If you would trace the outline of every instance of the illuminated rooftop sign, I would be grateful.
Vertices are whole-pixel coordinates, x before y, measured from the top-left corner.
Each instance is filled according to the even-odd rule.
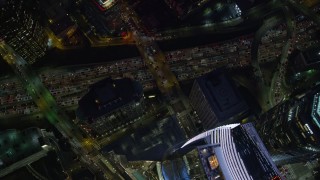
[[[108,9],[113,6],[116,2],[116,0],[94,0],[98,6],[101,11],[106,11],[104,10]]]

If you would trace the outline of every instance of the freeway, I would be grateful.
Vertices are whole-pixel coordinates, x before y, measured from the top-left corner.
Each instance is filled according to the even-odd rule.
[[[293,17],[293,15],[291,11],[289,11],[288,7],[284,7],[284,11],[287,28],[286,40],[282,49],[279,65],[278,64],[277,71],[272,78],[272,82],[269,94],[270,93],[269,97],[270,97],[269,101],[272,107],[273,106],[277,104],[283,100],[288,92],[288,85],[286,84],[285,77],[285,73],[287,72],[288,58],[289,50],[291,42],[292,37],[293,38],[295,27],[295,23]]]
[[[270,91],[267,87],[265,80],[262,73],[258,59],[259,55],[259,47],[261,43],[261,40],[264,34],[269,30],[283,21],[282,17],[279,14],[278,16],[274,16],[265,20],[262,25],[255,34],[252,44],[251,49],[251,64],[253,68],[255,77],[258,83],[258,87],[261,92],[262,92],[259,97],[258,100],[261,106],[264,111],[270,108],[270,107],[269,103],[265,103],[269,101],[267,94],[268,96]]]
[[[259,65],[258,58],[258,53],[259,47],[261,40],[262,36],[269,30],[280,23],[283,20],[281,16],[279,14],[278,16],[274,16],[265,20],[263,24],[256,33],[254,39],[252,43],[251,50],[251,63],[254,69],[254,71],[255,75],[258,80],[259,84],[262,88],[265,86],[265,82]]]
[[[285,15],[283,20],[282,15],[277,15],[265,20],[263,24],[256,33],[252,45],[251,54],[251,58],[252,62],[251,63],[254,69],[254,72],[259,84],[260,90],[263,92],[261,97],[263,102],[270,102],[271,108],[275,103],[275,92],[280,92],[279,86],[282,84],[278,81],[284,82],[284,75],[286,68],[287,60],[289,45],[289,40],[293,35],[294,21],[291,13],[287,6],[281,6],[281,10]],[[272,78],[271,87],[269,88],[266,83],[259,65],[258,56],[259,48],[261,41],[262,37],[266,34],[266,32],[283,22],[284,20],[287,25],[287,34],[285,46],[283,47],[280,60],[280,64],[278,67],[281,71],[274,73]],[[267,105],[261,102],[263,109],[268,109]],[[280,79],[278,79],[279,72],[281,72]]]
[[[292,10],[288,8],[290,7],[304,15],[318,25],[320,25],[320,16],[315,13],[302,5],[292,1],[293,0],[287,0],[280,3],[278,7],[284,15],[284,19],[274,16],[264,21],[263,25],[260,28],[256,33],[254,40],[252,44],[251,51],[252,66],[254,67],[256,77],[259,81],[260,89],[264,92],[266,92],[262,94],[267,95],[262,97],[264,102],[270,102],[269,106],[273,106],[284,100],[286,95],[290,90],[285,80],[285,75],[287,68],[288,60],[288,56],[291,47],[293,46],[292,39],[295,38],[295,25],[296,27],[294,16]],[[258,59],[258,54],[259,46],[261,42],[261,38],[271,29],[277,25],[281,24],[281,21],[285,21],[286,25],[286,36],[282,46],[280,61],[275,73],[273,75],[270,87],[267,87],[266,83],[263,78]]]

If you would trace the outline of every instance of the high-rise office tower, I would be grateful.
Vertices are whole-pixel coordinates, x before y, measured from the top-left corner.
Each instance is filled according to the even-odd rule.
[[[320,152],[320,98],[320,86],[316,86],[304,94],[294,99],[288,100],[276,106],[267,112],[261,115],[259,120],[260,132],[263,140],[270,149],[271,153],[275,155],[275,160],[277,164],[289,163],[309,160],[317,156]]]
[[[208,179],[245,180],[254,179],[265,180],[281,180],[281,175],[252,124],[248,123],[243,125],[237,124],[231,124],[218,127],[202,133],[194,137],[189,140],[174,147],[171,152],[168,159],[162,163],[162,167],[161,176],[165,179],[190,179],[197,178],[202,179],[206,178]]]
[[[39,0],[38,4],[39,8],[49,21],[48,27],[52,32],[53,37],[50,34],[50,38],[56,38],[59,42],[63,42],[68,38],[73,36],[77,29],[77,24],[71,20],[72,19],[68,16],[68,12],[64,9],[68,8],[66,6],[67,2],[58,0],[47,0],[45,1]]]
[[[0,38],[4,40],[8,44],[18,53],[31,64],[44,55],[47,49],[48,38],[43,28],[39,23],[37,19],[34,18],[28,10],[26,10],[24,1],[12,0],[14,1],[3,1],[0,4]]]
[[[143,114],[144,107],[143,98],[143,89],[140,83],[129,78],[117,79],[114,80],[109,78],[107,78],[92,85],[88,93],[80,99],[79,104],[77,111],[77,116],[82,124],[94,134],[101,136],[107,135],[116,131],[134,122],[136,118]]]
[[[217,126],[231,123],[235,123],[239,120],[245,116],[249,109],[249,108],[235,85],[229,77],[224,73],[222,68],[214,71],[200,77],[196,79],[194,83],[189,96],[193,107],[196,111],[203,125],[204,129],[211,129]]]

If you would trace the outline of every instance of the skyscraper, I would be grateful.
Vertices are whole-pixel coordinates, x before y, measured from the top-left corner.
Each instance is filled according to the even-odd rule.
[[[125,27],[124,22],[120,21],[119,20],[119,16],[118,12],[120,11],[118,4],[117,6],[118,0],[93,0],[91,1],[83,1],[81,2],[82,6],[81,11],[84,16],[87,20],[89,25],[91,26],[91,30],[88,31],[89,35],[94,36],[92,35],[96,34],[103,37],[106,36],[121,36],[121,32],[124,32],[123,27]],[[94,34],[90,34],[93,30]]]
[[[189,96],[193,107],[196,111],[199,117],[202,122],[204,129],[211,129],[219,125],[231,123],[235,123],[243,117],[248,112],[249,108],[235,85],[234,85],[232,81],[227,75],[223,73],[223,69],[219,69],[214,71],[200,77],[196,79],[194,83]]]
[[[143,100],[143,89],[141,85],[136,81],[132,80],[128,78],[118,79],[114,79],[107,78],[92,85],[88,93],[80,99],[79,104],[77,111],[77,116],[82,124],[83,124],[93,132],[101,136],[107,135],[120,129],[128,125],[133,123],[136,118],[142,115],[144,109]]]
[[[281,176],[279,171],[273,162],[269,154],[251,122],[243,125],[237,124],[231,124],[218,127],[197,135],[186,142],[176,147],[172,150],[171,157],[181,154],[182,155],[186,154],[186,158],[184,158],[178,163],[171,163],[178,165],[178,168],[166,166],[168,163],[163,164],[162,172],[164,179],[169,179],[180,176],[189,179],[196,177],[203,177],[202,172],[207,179],[223,179],[230,180],[235,179],[242,180],[253,179],[266,180],[275,179],[280,180]],[[192,170],[193,163],[198,163],[194,167],[202,166],[203,172],[199,171],[195,174]],[[198,154],[198,158],[188,156],[189,152],[193,153],[195,152]],[[196,151],[192,150],[196,146]],[[200,141],[204,142],[200,145]],[[178,158],[174,158],[175,162]]]
[[[38,20],[33,17],[30,12],[25,9],[25,3],[22,1],[12,0],[14,1],[4,1],[0,6],[0,38],[4,40],[8,44],[18,53],[31,64],[44,55],[47,49],[48,38],[43,28],[39,23]]]
[[[303,161],[309,160],[317,156],[320,152],[320,105],[320,86],[316,86],[301,96],[286,101],[276,106],[260,116],[260,133],[267,146],[271,148],[271,153],[278,157],[274,160],[279,164]]]

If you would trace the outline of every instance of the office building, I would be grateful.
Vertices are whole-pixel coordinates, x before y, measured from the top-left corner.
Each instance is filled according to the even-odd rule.
[[[231,123],[235,123],[239,120],[245,116],[249,109],[248,105],[246,103],[236,87],[231,80],[227,75],[223,73],[223,69],[219,69],[207,74],[200,77],[195,80],[189,96],[192,105],[199,117],[202,122],[204,129],[211,129],[219,125]]]
[[[162,119],[153,124],[137,129],[134,133],[129,134],[119,139],[115,142],[108,145],[101,150],[106,153],[112,151],[118,155],[124,155],[128,161],[159,161],[163,160],[168,149],[178,143],[183,142],[186,140],[185,136],[179,125],[179,124],[175,116],[170,116]]]
[[[137,82],[133,80],[128,78],[118,79],[114,79],[106,78],[90,86],[89,92],[81,98],[78,102],[79,106],[77,110],[77,116],[82,124],[92,133],[101,136],[107,135],[116,131],[128,125],[133,123],[137,118],[143,114],[144,107],[143,98],[143,89],[141,85]]]
[[[102,37],[107,36],[121,36],[121,33],[124,32],[123,27],[125,27],[125,23],[123,21],[119,21],[119,14],[120,8],[116,5],[118,1],[116,0],[93,0],[91,1],[83,1],[81,11],[91,28],[88,32],[85,32],[88,34],[102,36]]]
[[[22,131],[18,131],[13,129],[5,130],[7,131],[0,132],[0,178],[5,176],[10,173],[14,172],[16,170],[40,159],[46,156],[49,150],[50,152],[50,143],[47,137],[51,135],[45,131],[37,128],[29,128]]]
[[[274,154],[277,159],[275,160],[277,164],[299,162],[303,162],[317,157],[320,152],[320,110],[320,87],[316,86],[304,94],[293,99],[284,102],[276,106],[267,112],[261,115],[259,121],[260,126],[259,130],[263,140],[270,149],[272,154]]]
[[[0,38],[2,39],[9,45],[19,54],[31,64],[35,62],[40,57],[44,56],[47,49],[48,38],[45,32],[43,27],[40,25],[38,20],[29,12],[25,8],[25,3],[22,1],[13,0],[15,1],[4,1],[4,3],[0,4]]]
[[[218,127],[197,135],[186,142],[175,147],[172,151],[171,156],[174,160],[168,160],[163,163],[161,174],[163,179],[177,179],[181,178],[190,179],[196,178],[203,179],[208,179],[245,180],[249,179],[256,180],[256,179],[263,180],[281,180],[281,174],[273,162],[269,154],[251,122],[243,125],[237,124],[231,124]],[[171,167],[166,165],[171,161]],[[177,163],[179,158],[181,159],[179,163]],[[196,169],[200,167],[203,170]]]

